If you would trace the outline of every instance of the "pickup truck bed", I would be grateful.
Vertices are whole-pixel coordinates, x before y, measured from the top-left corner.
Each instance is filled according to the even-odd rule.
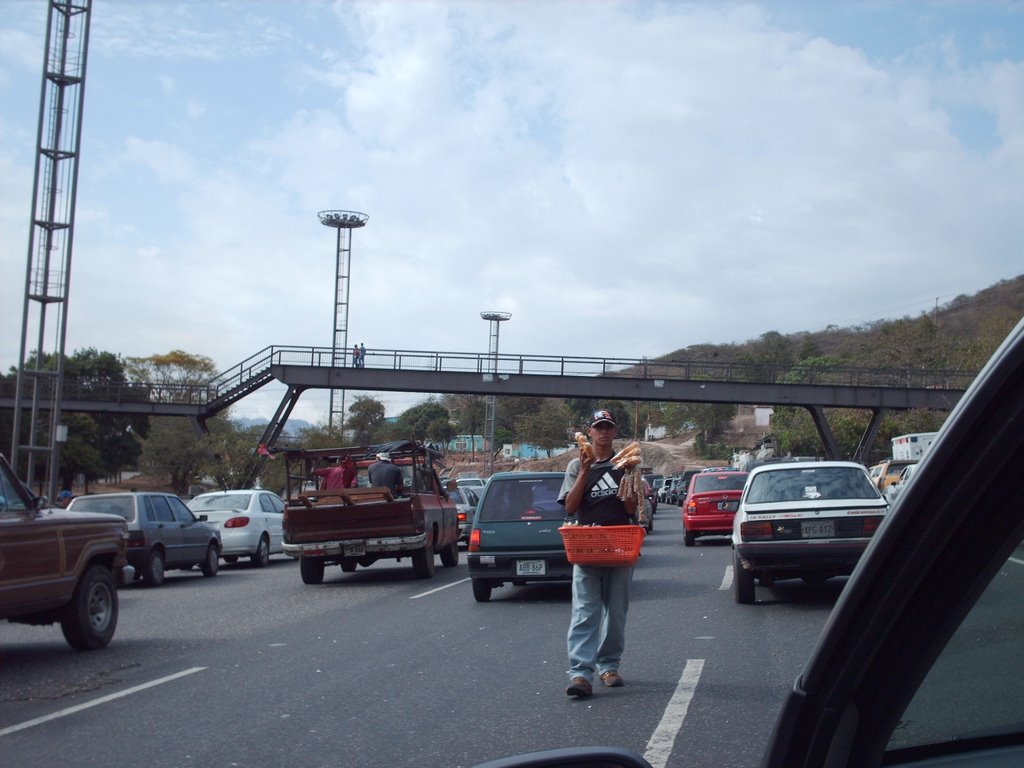
[[[446,568],[457,565],[459,561],[457,512],[429,463],[423,460],[428,452],[417,443],[407,441],[389,445],[396,465],[406,474],[408,496],[394,497],[388,488],[363,484],[348,488],[326,488],[296,491],[309,485],[319,467],[350,458],[357,464],[359,472],[357,481],[366,482],[366,469],[374,460],[379,447],[361,447],[327,450],[287,451],[289,485],[283,522],[285,554],[300,560],[300,570],[304,584],[322,583],[325,565],[338,564],[345,573],[368,566],[380,559],[410,559],[417,578],[428,578],[434,574],[434,556],[439,553]]]

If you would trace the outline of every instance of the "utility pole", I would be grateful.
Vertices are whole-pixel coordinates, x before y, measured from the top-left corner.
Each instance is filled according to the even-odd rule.
[[[23,472],[29,487],[34,487],[37,463],[41,458],[46,464],[46,495],[52,502],[56,497],[60,465],[60,445],[66,438],[66,428],[61,425],[62,394],[79,156],[91,9],[91,0],[50,0],[37,133],[36,162],[27,261],[20,353],[16,385],[12,437],[11,460],[16,472]],[[21,425],[25,410],[29,411],[27,430]],[[26,454],[23,470],[20,453]]]

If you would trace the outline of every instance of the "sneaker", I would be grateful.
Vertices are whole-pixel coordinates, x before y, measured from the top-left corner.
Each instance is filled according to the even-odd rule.
[[[607,687],[620,687],[624,685],[624,682],[617,670],[608,670],[600,675],[603,684]]]
[[[589,681],[582,677],[573,677],[566,689],[566,695],[581,698],[592,695],[592,687]]]

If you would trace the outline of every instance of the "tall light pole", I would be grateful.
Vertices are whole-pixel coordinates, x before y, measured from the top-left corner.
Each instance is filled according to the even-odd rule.
[[[335,319],[332,337],[332,367],[343,367],[347,359],[348,351],[347,335],[349,299],[351,244],[352,229],[364,227],[369,217],[362,213],[339,210],[327,210],[318,213],[321,224],[337,229],[337,251],[335,287]],[[345,391],[330,389],[330,405],[327,429],[332,430],[336,418],[340,429],[344,427],[345,399]]]
[[[500,322],[511,319],[511,313],[496,311],[486,311],[480,313],[481,317],[489,322],[489,346],[490,372],[496,382],[498,373],[498,347]],[[492,394],[486,399],[485,420],[486,445],[488,452],[487,470],[488,475],[493,474],[494,464],[495,413],[496,409],[496,396]]]

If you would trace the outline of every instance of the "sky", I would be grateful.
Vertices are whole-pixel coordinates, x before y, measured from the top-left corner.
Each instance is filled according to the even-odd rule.
[[[599,1],[353,2],[318,0],[93,0],[65,352],[93,348],[132,358],[179,350],[210,358],[221,371],[274,344],[330,347],[336,325],[336,233],[318,222],[319,210],[350,210],[369,216],[352,237],[347,341],[376,349],[487,352],[490,331],[481,311],[511,312],[500,332],[501,353],[626,358],[657,357],[694,344],[745,342],[773,330],[785,334],[912,316],[1024,272],[1024,2],[603,2]],[[46,0],[0,0],[0,370],[18,366],[47,9]],[[284,389],[273,384],[232,407],[235,417],[270,418]],[[307,392],[292,417],[325,423],[328,393]],[[392,417],[425,397],[375,393]]]

